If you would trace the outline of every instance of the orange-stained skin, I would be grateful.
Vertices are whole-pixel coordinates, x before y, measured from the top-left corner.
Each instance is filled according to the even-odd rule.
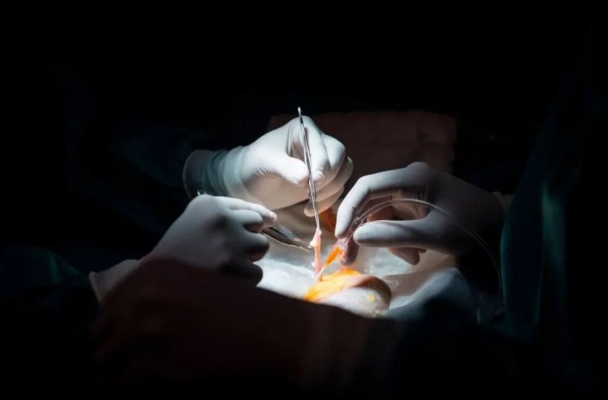
[[[337,257],[343,255],[343,251],[339,248],[340,247],[334,246],[324,262],[323,267],[324,268],[330,265]]]
[[[341,266],[337,271],[323,277],[320,273],[318,279],[309,289],[301,299],[312,302],[320,302],[329,297],[345,289],[359,286],[372,284],[381,294],[390,298],[390,289],[384,282],[370,275],[364,275],[357,271],[351,268]],[[319,215],[323,227],[331,231],[335,231],[336,220],[336,216],[330,208]],[[336,260],[337,257],[343,255],[343,251],[336,245],[335,245],[323,264],[323,270]],[[315,268],[319,265],[315,263]],[[314,252],[317,254],[316,247]],[[374,296],[373,292],[370,296]]]
[[[303,297],[304,300],[315,302],[320,301],[340,291],[345,288],[354,286],[360,282],[360,279],[352,279],[363,275],[357,271],[346,267],[342,267],[331,274],[324,276],[322,280],[310,287]]]
[[[333,210],[330,208],[320,214],[320,219],[322,226],[331,232],[335,231],[337,217]],[[342,255],[343,253],[339,247],[335,246],[332,249],[332,250],[325,260],[323,264],[323,268],[325,268],[331,264],[337,257]]]

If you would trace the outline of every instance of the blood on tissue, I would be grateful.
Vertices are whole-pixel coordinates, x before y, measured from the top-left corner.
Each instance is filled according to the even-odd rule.
[[[352,279],[354,277],[362,277],[362,274],[357,271],[347,267],[341,266],[340,269],[328,275],[311,286],[302,298],[305,300],[313,302],[319,302],[345,289],[355,287],[360,284],[360,280]]]

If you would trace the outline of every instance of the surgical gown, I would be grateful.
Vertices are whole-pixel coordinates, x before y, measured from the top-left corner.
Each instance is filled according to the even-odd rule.
[[[448,305],[422,306],[420,314],[412,316],[418,323],[404,336],[391,369],[379,380],[391,393],[406,392],[434,375],[442,383],[433,385],[425,395],[432,395],[432,391],[463,391],[498,390],[502,393],[543,393],[548,388],[579,393],[596,388],[603,375],[606,331],[603,324],[605,281],[600,276],[604,267],[600,259],[604,223],[601,188],[600,162],[603,156],[599,140],[606,133],[607,119],[604,43],[599,41],[603,32],[594,32],[583,57],[574,67],[574,73],[561,88],[514,199],[503,230],[501,265],[506,312],[504,320],[492,330],[479,330],[475,323]],[[96,304],[84,275],[46,251],[23,257],[9,248],[9,258],[4,258],[2,268],[24,266],[18,278],[8,273],[3,308],[4,324],[12,328],[3,331],[3,354],[5,362],[18,362],[16,371],[27,372],[28,364],[33,371],[59,377],[63,371],[82,379],[86,379],[89,353],[86,331],[96,312]],[[153,236],[164,229],[185,201],[179,179],[173,174],[161,180],[174,188],[175,197],[168,197],[166,214],[153,221],[140,221]],[[144,151],[150,146],[173,146],[175,153],[167,162],[175,168],[191,149],[177,144],[178,140],[153,143],[131,138],[114,149],[118,152],[128,148]],[[149,181],[158,181],[140,172],[141,180],[129,189],[140,198],[117,208],[126,215],[152,201],[155,193]],[[89,196],[102,195],[103,184],[88,191]],[[127,162],[137,171],[142,160],[136,157]],[[110,178],[118,184],[123,177],[117,175]],[[22,282],[11,289],[10,279]],[[377,340],[382,340],[383,332],[375,332]],[[362,375],[360,386],[370,382]],[[427,377],[422,381],[413,378]]]
[[[265,123],[255,121],[238,136],[226,134],[204,135],[205,129],[181,129],[148,120],[119,118],[108,113],[79,73],[56,57],[32,46],[27,48],[15,44],[15,48],[7,48],[7,67],[0,96],[5,100],[3,119],[5,135],[0,166],[3,185],[3,204],[1,208],[2,232],[0,239],[0,303],[2,322],[0,332],[0,359],[6,371],[3,376],[7,386],[42,382],[62,386],[68,379],[72,386],[86,383],[91,374],[88,368],[91,354],[87,330],[100,310],[87,278],[88,272],[106,269],[126,259],[137,259],[150,251],[173,221],[179,216],[189,201],[182,184],[182,169],[187,156],[197,148],[214,150],[252,141],[263,131]]]
[[[58,256],[47,250],[22,246],[1,246],[0,251],[0,314],[2,321],[0,332],[0,357],[3,367],[3,384],[5,388],[20,387],[25,390],[39,384],[47,390],[65,388],[68,381],[71,387],[84,387],[91,382],[89,327],[100,310],[86,274],[79,272]]]
[[[374,391],[392,397],[391,393],[405,393],[420,388],[426,396],[468,393],[469,397],[518,396],[532,397],[553,395],[578,398],[598,395],[605,390],[607,329],[603,318],[606,308],[605,254],[604,230],[606,221],[601,190],[605,179],[605,146],[602,142],[608,131],[608,116],[606,46],[606,27],[598,19],[592,26],[582,55],[572,67],[572,72],[560,87],[515,195],[504,224],[501,243],[501,269],[505,311],[488,327],[481,327],[452,297],[445,295],[432,298],[411,313],[393,363]],[[386,340],[385,332],[377,331],[376,342]],[[373,372],[366,370],[361,377],[361,385],[365,386],[364,376]]]

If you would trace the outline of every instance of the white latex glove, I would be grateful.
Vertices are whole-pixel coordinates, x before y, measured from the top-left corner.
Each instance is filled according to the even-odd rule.
[[[335,235],[339,238],[345,237],[355,218],[372,204],[395,198],[413,198],[423,200],[438,206],[449,214],[451,218],[422,206],[402,203],[382,209],[370,216],[368,222],[356,229],[342,262],[347,265],[352,263],[356,258],[358,245],[374,247],[385,247],[411,264],[416,264],[420,258],[419,253],[429,249],[453,255],[462,255],[467,252],[474,246],[479,246],[469,235],[456,225],[453,220],[487,240],[499,230],[504,216],[503,206],[498,197],[444,172],[430,168],[426,163],[416,162],[404,168],[361,177],[342,202],[338,211]]]
[[[262,275],[261,269],[251,262],[261,259],[267,251],[269,246],[267,238],[260,233],[263,228],[272,225],[276,219],[276,215],[262,206],[233,198],[202,195],[191,201],[184,212],[170,227],[158,244],[148,256],[172,259],[208,269],[243,275],[258,283]]]
[[[228,274],[236,275],[255,285],[262,279],[262,270],[252,262],[262,259],[268,249],[269,244],[266,237],[260,233],[263,228],[272,225],[276,220],[276,215],[260,205],[249,203],[239,199],[201,195],[192,200],[179,218],[173,223],[157,245],[145,258],[162,258],[186,263],[190,265]],[[138,261],[130,260],[121,263],[103,272],[90,274],[89,279],[99,301],[120,281],[137,268]]]
[[[299,119],[295,118],[285,125],[266,134],[250,145],[236,148],[228,152],[217,152],[208,157],[201,169],[201,186],[204,192],[214,194],[226,195],[262,205],[272,210],[288,207],[308,199],[308,172],[304,162],[303,138],[300,127]],[[346,157],[345,148],[338,140],[321,132],[310,118],[304,117],[304,124],[308,132],[310,147],[313,178],[316,183],[319,212],[329,209],[339,198],[353,170],[352,161]],[[312,217],[312,209],[309,203],[304,209],[305,214]],[[193,171],[187,171],[185,175],[192,176]],[[201,164],[190,161],[192,165]]]

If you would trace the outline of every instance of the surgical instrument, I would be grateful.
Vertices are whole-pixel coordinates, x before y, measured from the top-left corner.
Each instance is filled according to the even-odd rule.
[[[312,175],[311,154],[310,150],[308,133],[305,128],[301,109],[302,108],[298,107],[298,111],[301,133],[303,137],[304,156],[304,160],[308,170],[309,176],[309,191],[310,199],[314,214],[317,231],[320,231],[320,220],[317,202],[317,197],[316,186]]]
[[[281,244],[292,247],[295,247],[305,251],[311,252],[313,248],[309,243],[303,240],[298,237],[291,231],[283,226],[279,225],[275,225],[269,228],[265,228],[262,232],[268,236],[275,240]]]
[[[298,248],[305,251],[311,252],[313,249],[311,245],[307,242],[301,239],[290,230],[280,225],[274,225],[274,226],[262,229],[262,233],[280,243],[287,246]],[[204,191],[198,190],[196,195],[202,195],[206,194]]]
[[[360,215],[356,217],[344,238],[338,240],[334,245],[317,275],[315,281],[319,278],[334,260],[345,252],[349,241],[351,240],[355,230],[360,226],[366,223],[369,216],[379,210],[399,203],[414,204],[424,206],[444,216],[475,241],[488,256],[494,268],[497,275],[498,285],[498,292],[501,292],[500,280],[501,276],[496,255],[495,254],[485,240],[474,231],[458,223],[450,213],[436,205],[420,199],[405,198],[392,199],[376,204],[368,209]]]

